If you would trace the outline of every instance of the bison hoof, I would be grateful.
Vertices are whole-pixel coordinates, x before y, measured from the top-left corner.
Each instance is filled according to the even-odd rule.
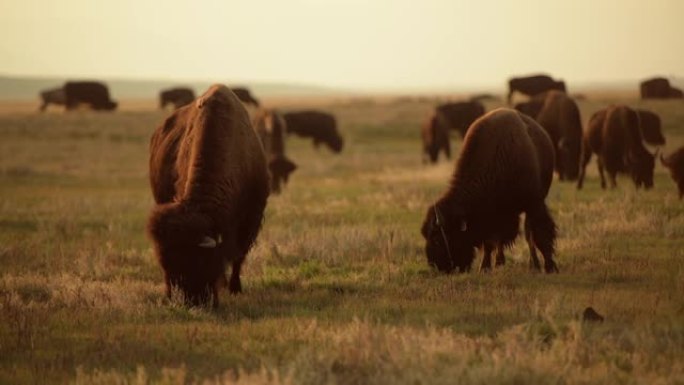
[[[545,272],[548,273],[559,273],[559,270],[555,262],[551,261],[547,263],[545,263]]]

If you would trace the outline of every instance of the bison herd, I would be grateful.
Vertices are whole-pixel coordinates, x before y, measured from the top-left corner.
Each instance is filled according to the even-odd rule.
[[[653,187],[653,173],[658,151],[650,152],[647,147],[666,144],[658,114],[624,105],[610,105],[592,115],[584,131],[576,99],[566,94],[566,83],[544,74],[509,79],[508,105],[516,92],[530,97],[512,108],[498,108],[487,113],[481,97],[437,105],[421,127],[423,162],[437,163],[440,153],[451,158],[450,131],[458,131],[464,141],[449,186],[440,198],[428,207],[421,228],[428,264],[443,272],[470,271],[477,248],[483,252],[480,270],[492,269],[492,252],[496,266],[505,264],[505,250],[517,239],[521,213],[525,213],[524,234],[530,250],[530,268],[541,271],[540,252],[545,273],[559,272],[553,255],[557,228],[545,202],[555,173],[560,181],[576,181],[578,189],[582,189],[587,165],[595,153],[602,187],[606,188],[604,170],[608,175],[611,188],[616,186],[617,173],[629,174],[637,188]],[[148,218],[147,231],[164,274],[168,297],[178,290],[187,305],[219,305],[219,292],[226,284],[231,293],[241,292],[240,269],[260,230],[269,194],[279,194],[298,166],[285,155],[287,134],[311,138],[315,147],[323,144],[337,154],[345,147],[333,114],[312,110],[282,112],[262,107],[247,88],[214,85],[198,98],[187,86],[162,90],[159,95],[160,109],[172,104],[174,111],[155,129],[150,142],[149,177],[155,204]],[[41,112],[50,104],[63,105],[67,111],[86,105],[95,110],[114,110],[118,104],[111,99],[105,83],[82,80],[41,92]],[[663,98],[682,97],[681,91],[672,87],[666,79],[656,78],[641,82],[641,98]],[[660,155],[661,164],[669,169],[678,187],[680,200],[684,195],[684,147],[667,156]],[[233,268],[229,279],[224,275],[228,263]]]

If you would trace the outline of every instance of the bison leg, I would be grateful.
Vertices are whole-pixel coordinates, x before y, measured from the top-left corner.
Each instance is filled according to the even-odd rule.
[[[548,211],[548,209],[543,202],[540,206],[528,212],[526,216],[525,225],[525,230],[531,254],[531,265],[538,270],[540,269],[539,262],[536,255],[535,248],[541,252],[544,259],[544,268],[546,273],[558,272],[558,269],[553,259],[555,238],[556,238],[556,226]]]
[[[578,179],[577,188],[578,190],[582,189],[586,171],[586,168],[591,159],[592,153],[587,147],[587,145],[585,142],[581,157],[580,169],[580,173]]]
[[[240,277],[241,267],[244,260],[244,257],[235,260],[232,264],[232,268],[231,275],[229,283],[229,292],[232,294],[237,294],[242,292],[242,289]]]
[[[444,148],[445,155],[447,159],[451,159],[451,147],[448,135],[446,141]]]
[[[606,189],[606,183],[604,173],[604,166],[603,161],[600,156],[597,160],[597,165],[601,182],[601,187],[602,189]]]
[[[502,266],[505,264],[504,245],[503,243],[499,243],[497,247],[497,251],[496,255],[495,266]]]
[[[483,247],[483,258],[480,266],[480,270],[481,272],[485,272],[491,270],[491,255],[494,248],[494,243],[491,241],[485,241]]]

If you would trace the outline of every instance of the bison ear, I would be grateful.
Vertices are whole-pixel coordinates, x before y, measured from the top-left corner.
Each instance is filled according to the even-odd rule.
[[[216,248],[217,244],[217,242],[215,239],[208,236],[204,236],[198,245],[199,247],[206,248]],[[221,240],[219,236],[219,241]]]

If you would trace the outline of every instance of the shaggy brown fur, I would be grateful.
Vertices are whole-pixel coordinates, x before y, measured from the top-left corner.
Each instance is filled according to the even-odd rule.
[[[488,113],[474,122],[468,132],[448,190],[437,202],[429,207],[420,232],[426,240],[426,251],[428,263],[445,272],[450,272],[457,268],[462,272],[469,270],[474,259],[474,248],[479,247],[485,249],[481,269],[489,269],[491,265],[491,252],[498,247],[496,260],[497,266],[504,263],[503,249],[513,243],[518,234],[520,213],[526,213],[525,231],[530,250],[530,263],[533,268],[540,269],[536,249],[540,250],[544,258],[546,272],[556,272],[557,268],[553,259],[556,227],[544,201],[552,181],[555,155],[549,135],[533,119],[512,109],[500,108]]]
[[[574,100],[561,91],[552,90],[545,93],[543,106],[537,115],[535,119],[548,133],[553,143],[556,156],[555,169],[561,181],[566,180],[575,180],[579,172],[579,162],[581,150],[582,134],[582,129],[580,112],[578,107]]]
[[[116,102],[111,100],[109,92],[107,87],[104,83],[91,81],[81,81],[75,82],[66,82],[63,88],[65,96],[65,104],[67,110],[73,110],[82,104],[86,104],[95,110],[115,110],[117,106]]]
[[[63,87],[51,88],[53,89],[43,90],[40,95],[42,102],[41,106],[39,108],[40,112],[45,111],[49,104],[61,105],[65,105],[65,96]]]
[[[521,112],[535,119],[539,113],[544,105],[544,98],[547,93],[543,93],[537,95],[528,101],[524,102],[516,103],[514,107],[517,111]],[[541,98],[538,96],[542,96]]]
[[[671,87],[669,91],[669,98],[673,98],[678,99],[684,98],[684,92],[680,89],[675,87]]]
[[[672,178],[676,183],[678,187],[680,201],[684,196],[684,147],[680,147],[680,148],[665,158],[661,154],[661,158],[660,158],[662,165],[669,169]]]
[[[449,135],[449,124],[444,121],[444,116],[436,113],[432,113],[421,127],[421,135],[423,146],[423,162],[424,164],[428,162],[435,163],[438,161],[439,153],[443,151],[447,159],[451,159],[451,151]]]
[[[507,104],[510,106],[514,92],[518,92],[531,97],[546,91],[555,90],[566,92],[566,87],[564,81],[556,81],[549,76],[539,74],[541,75],[534,75],[516,78],[511,78],[509,81],[509,92],[507,98]]]
[[[284,135],[286,123],[282,115],[272,110],[264,110],[257,111],[253,119],[254,126],[264,147],[265,152],[267,157],[271,180],[271,192],[277,194],[281,192],[281,185],[285,185],[289,179],[289,175],[298,168],[295,163],[288,159],[285,155],[285,146]]]
[[[328,113],[311,110],[300,111],[285,113],[283,116],[286,122],[286,129],[288,133],[293,133],[302,137],[309,137],[313,138],[313,143],[316,148],[322,143],[326,144],[333,152],[338,153],[343,149],[344,141],[337,129],[337,125],[335,117]]]
[[[260,229],[269,190],[265,156],[260,142],[252,127],[245,109],[236,96],[225,86],[214,85],[194,103],[178,109],[158,127],[152,136],[150,144],[150,179],[153,195],[157,204],[150,214],[147,229],[154,244],[157,257],[164,271],[168,296],[174,288],[180,289],[186,302],[191,305],[207,304],[210,299],[214,306],[218,306],[218,291],[225,279],[225,263],[232,263],[232,273],[229,284],[230,293],[241,292],[240,272],[241,266]]]
[[[616,187],[616,174],[620,172],[630,174],[637,188],[644,186],[647,190],[653,186],[654,155],[648,152],[643,144],[639,121],[639,115],[635,110],[623,105],[616,105],[597,112],[592,116],[583,137],[583,145],[581,165],[577,188],[582,189],[587,165],[593,153],[597,153],[598,159],[597,163],[601,181],[601,187],[605,189],[606,185],[604,174],[604,166],[608,173],[612,188]]]
[[[465,137],[468,128],[474,121],[485,113],[485,108],[480,102],[474,101],[468,101],[462,102],[447,103],[437,106],[434,113],[442,116],[442,119],[435,121],[448,124],[448,129],[457,130],[461,135],[461,137]]]
[[[177,109],[193,102],[195,98],[195,94],[193,90],[189,88],[183,87],[177,87],[161,91],[159,96],[160,104],[160,109],[164,109],[167,104],[172,104],[176,110]]]
[[[661,77],[657,77],[642,81],[640,84],[640,93],[642,99],[650,99],[648,98],[663,99],[670,98],[671,94],[671,86],[669,80],[665,78]]]
[[[666,144],[666,140],[661,131],[661,119],[657,114],[651,111],[642,109],[638,109],[637,112],[639,116],[641,133],[644,141],[649,145],[658,146]]]

